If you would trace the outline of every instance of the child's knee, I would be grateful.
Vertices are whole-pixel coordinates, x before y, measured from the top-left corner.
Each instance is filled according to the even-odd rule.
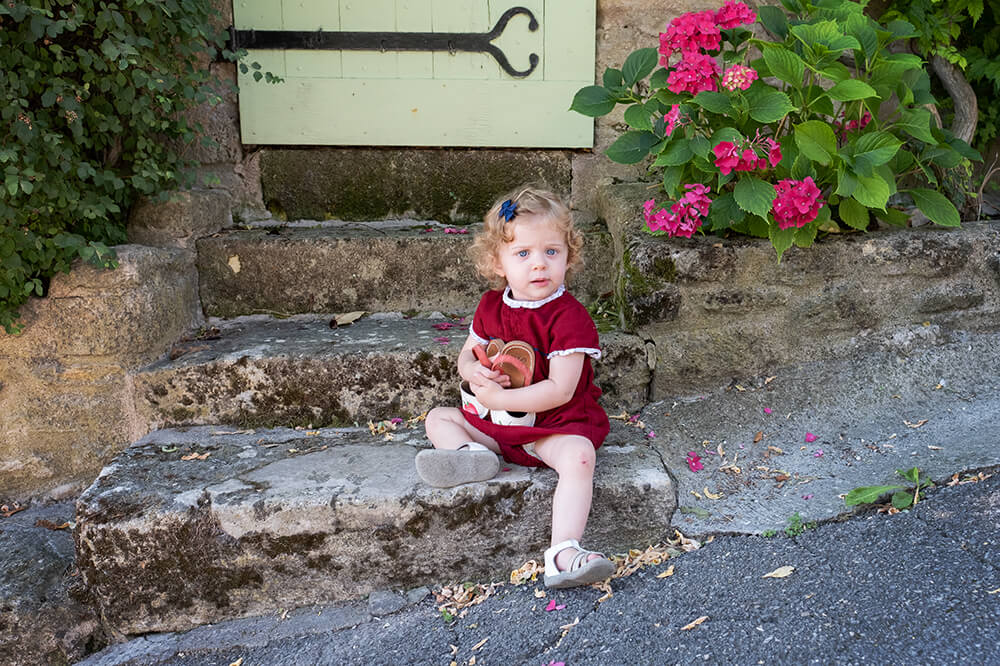
[[[435,407],[430,410],[425,418],[425,430],[429,432],[435,430],[444,423],[457,422],[456,417],[461,417],[461,413],[457,408],[443,407]]]
[[[584,438],[575,437],[565,442],[566,447],[562,453],[557,470],[560,474],[567,473],[577,475],[592,475],[596,461],[596,452],[592,444]]]

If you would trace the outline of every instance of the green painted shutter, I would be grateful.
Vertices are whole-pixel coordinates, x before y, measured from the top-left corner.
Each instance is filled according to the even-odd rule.
[[[489,53],[342,51],[316,50],[250,50],[247,62],[259,62],[262,68],[284,78],[278,85],[253,80],[252,71],[239,75],[242,140],[247,144],[540,147],[592,147],[594,120],[568,110],[577,89],[593,83],[595,60],[595,0],[326,0],[234,0],[235,29],[463,33],[489,33],[506,10],[517,5],[529,9],[539,22],[538,30],[530,32],[528,16],[516,14],[493,44],[503,50],[515,70],[527,70],[531,52],[539,56],[538,66],[525,78],[511,77]]]

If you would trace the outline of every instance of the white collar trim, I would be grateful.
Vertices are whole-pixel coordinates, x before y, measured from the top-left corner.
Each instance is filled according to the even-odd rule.
[[[515,300],[512,296],[509,284],[505,289],[503,295],[503,302],[509,307],[514,308],[537,309],[558,298],[565,292],[565,285],[560,285],[554,293],[544,299],[536,301],[527,301]]]

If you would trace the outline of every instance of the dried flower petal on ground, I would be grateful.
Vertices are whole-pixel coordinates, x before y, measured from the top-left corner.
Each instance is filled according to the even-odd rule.
[[[805,436],[805,440],[807,443],[811,443],[817,440],[817,436],[811,432],[807,432]]]

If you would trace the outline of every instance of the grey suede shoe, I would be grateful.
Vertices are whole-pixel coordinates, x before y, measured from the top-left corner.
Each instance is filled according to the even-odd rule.
[[[500,461],[498,456],[481,444],[471,442],[456,450],[434,449],[421,450],[417,455],[415,461],[417,471],[422,480],[433,487],[446,488],[462,484],[485,481],[494,477],[499,471]]]

